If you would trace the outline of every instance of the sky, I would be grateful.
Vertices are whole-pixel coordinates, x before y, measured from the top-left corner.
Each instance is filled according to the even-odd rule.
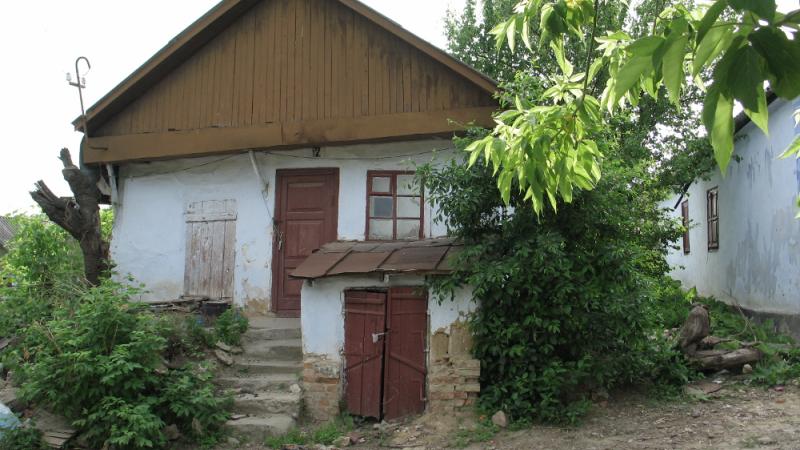
[[[217,0],[44,0],[38,1],[4,2],[0,22],[0,53],[4,61],[0,65],[0,130],[4,138],[0,163],[0,215],[20,211],[35,211],[29,192],[37,180],[42,179],[60,196],[72,195],[61,175],[61,163],[57,158],[60,148],[68,147],[76,161],[81,135],[73,130],[71,121],[81,114],[77,89],[68,85],[66,72],[75,73],[74,63],[77,56],[86,56],[93,66],[86,76],[85,103],[87,108],[118,84],[180,32],[216,4]],[[448,8],[462,8],[465,0],[361,0],[432,44],[445,46],[444,19]]]
[[[0,163],[0,215],[18,211],[33,211],[29,191],[37,180],[42,179],[59,195],[71,195],[61,176],[61,162],[56,158],[62,147],[70,148],[76,161],[81,135],[73,130],[70,122],[81,114],[77,90],[66,82],[66,72],[74,73],[74,62],[79,55],[88,57],[93,66],[86,76],[85,103],[87,108],[125,78],[187,26],[216,4],[217,0],[43,0],[4,2],[0,19],[0,54],[3,60],[0,70],[0,132],[4,138],[2,145],[4,157]],[[461,9],[465,0],[361,0],[419,36],[440,47],[445,46],[444,19],[448,8]],[[798,8],[798,0],[778,0],[781,10]]]

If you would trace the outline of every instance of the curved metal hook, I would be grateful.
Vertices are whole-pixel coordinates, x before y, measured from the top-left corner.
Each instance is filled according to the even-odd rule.
[[[79,70],[79,65],[80,61],[85,61],[87,68],[86,73],[83,74],[84,75],[91,70],[91,66],[90,62],[87,57],[83,56],[79,56],[75,61],[75,73],[77,78],[77,82],[81,85],[80,87],[84,88],[82,80],[82,76]]]

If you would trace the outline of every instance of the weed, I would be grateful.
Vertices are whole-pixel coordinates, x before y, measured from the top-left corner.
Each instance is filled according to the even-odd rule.
[[[464,429],[459,429],[454,436],[453,446],[459,448],[463,448],[471,444],[488,441],[492,439],[499,432],[499,428],[489,419],[483,416],[476,424],[474,428]],[[523,427],[531,425],[526,423],[525,425],[519,424]]]
[[[214,335],[217,341],[221,341],[228,345],[239,345],[241,341],[241,336],[248,330],[248,319],[242,315],[238,309],[228,309],[217,318],[214,324]]]
[[[331,421],[310,430],[302,430],[296,427],[283,435],[268,437],[265,441],[265,446],[275,449],[280,449],[287,445],[302,445],[319,444],[328,446],[333,444],[337,439],[353,429],[354,425],[353,417],[342,415]]]

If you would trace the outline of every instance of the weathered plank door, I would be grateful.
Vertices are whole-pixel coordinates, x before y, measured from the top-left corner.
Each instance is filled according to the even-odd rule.
[[[427,294],[420,288],[392,288],[389,292],[387,308],[387,329],[385,351],[384,385],[383,406],[385,419],[389,420],[405,416],[424,412],[426,397],[426,361],[425,354],[427,330]]]
[[[348,412],[357,416],[381,418],[381,400],[384,342],[381,338],[385,330],[386,292],[347,291],[345,295],[345,396]]]
[[[220,300],[233,300],[233,281],[235,257],[236,213],[236,200],[214,200],[189,203],[186,213],[186,240],[184,296]]]
[[[273,310],[280,316],[300,316],[300,293],[302,281],[289,278],[289,274],[309,255],[324,244],[336,240],[338,219],[338,169],[277,170],[275,230],[273,238]]]

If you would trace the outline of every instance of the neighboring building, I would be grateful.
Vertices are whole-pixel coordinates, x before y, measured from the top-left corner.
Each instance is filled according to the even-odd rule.
[[[8,250],[8,244],[15,235],[14,229],[10,222],[8,218],[0,216],[0,257],[6,254]]]
[[[800,99],[793,102],[776,99],[770,104],[769,137],[754,124],[740,117],[737,123],[734,158],[724,178],[717,169],[708,180],[697,180],[676,205],[677,197],[671,201],[675,217],[688,219],[689,230],[678,244],[680,248],[669,253],[668,261],[673,268],[672,276],[681,281],[685,288],[696,287],[699,294],[714,297],[725,302],[738,305],[747,310],[780,319],[796,334],[800,334],[800,220],[794,218],[798,212],[796,200],[800,190],[800,160],[794,158],[778,159],[800,132],[794,121],[793,112],[800,107]]]
[[[466,405],[477,395],[479,367],[469,356],[469,341],[460,318],[474,307],[467,292],[440,304],[424,288],[425,276],[448,271],[446,262],[430,256],[453,246],[430,240],[447,232],[432,220],[436,213],[412,179],[415,164],[446,161],[456,154],[450,139],[469,123],[492,126],[494,82],[355,0],[225,0],[196,22],[87,111],[88,137],[82,149],[82,163],[98,168],[108,180],[117,214],[110,253],[121,276],[130,274],[150,290],[141,300],[206,299],[230,302],[252,314],[301,317],[301,321],[254,321],[271,324],[301,323],[308,411],[321,420],[338,411],[339,399],[347,395],[352,412],[381,417],[397,417],[437,403],[447,410]],[[359,248],[380,248],[351,256],[374,262],[345,270],[340,265],[315,276],[293,277],[293,272],[312,252],[333,241],[360,241]],[[342,355],[372,337],[376,333],[376,342],[394,342],[392,336],[405,336],[401,365],[388,344],[385,367],[365,353]],[[394,248],[401,264],[377,269],[375,256]],[[360,302],[369,305],[370,327],[363,328],[364,316],[349,307]],[[262,373],[271,361],[242,368]],[[405,319],[399,305],[413,305],[413,314]],[[264,402],[264,395],[239,399],[245,403]],[[405,250],[421,258],[405,265]],[[382,369],[386,372],[365,384],[359,376],[371,377]],[[355,376],[353,364],[372,367]],[[414,400],[392,404],[394,396]],[[247,422],[257,428],[268,422]],[[452,384],[460,375],[462,387]]]

